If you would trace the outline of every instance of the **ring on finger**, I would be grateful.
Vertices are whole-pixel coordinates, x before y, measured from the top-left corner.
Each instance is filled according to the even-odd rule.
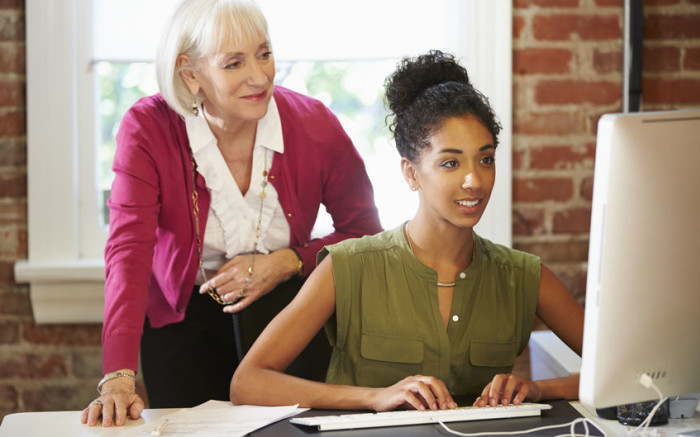
[[[92,402],[92,405],[96,406],[100,406],[98,407],[102,408],[104,404],[99,400],[96,400]]]
[[[246,286],[244,286],[241,290],[239,294],[239,297],[244,297],[246,294],[248,290],[248,287]]]

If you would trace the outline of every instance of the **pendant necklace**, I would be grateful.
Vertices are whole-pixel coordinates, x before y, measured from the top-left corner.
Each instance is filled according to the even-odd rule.
[[[408,231],[407,224],[405,224],[404,227],[404,231],[406,238],[408,244],[411,251],[414,255],[415,257],[415,250],[413,249],[412,240]],[[445,283],[437,281],[436,283],[438,287],[454,287],[456,284],[456,282]]]

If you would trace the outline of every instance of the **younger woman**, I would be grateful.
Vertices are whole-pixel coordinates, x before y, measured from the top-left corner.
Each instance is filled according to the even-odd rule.
[[[438,409],[455,408],[454,395],[470,395],[478,406],[578,397],[578,377],[530,381],[510,373],[516,358],[526,347],[536,315],[575,351],[581,353],[584,311],[553,273],[537,257],[489,242],[473,232],[489,201],[495,179],[495,158],[499,125],[485,97],[471,86],[466,70],[450,56],[436,51],[414,59],[406,59],[386,82],[386,96],[394,118],[392,129],[401,158],[401,167],[409,188],[418,192],[420,203],[415,217],[396,229],[328,246],[319,254],[320,263],[293,302],[272,321],[242,362],[232,379],[230,396],[234,404],[295,405],[320,408],[390,410],[395,408]],[[325,384],[284,375],[285,368],[324,324],[334,349]]]

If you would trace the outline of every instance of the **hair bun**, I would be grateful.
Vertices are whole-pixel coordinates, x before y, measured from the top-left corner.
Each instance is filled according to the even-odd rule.
[[[405,58],[399,63],[395,72],[385,80],[385,96],[389,109],[397,116],[406,111],[416,99],[433,86],[448,82],[458,82],[469,84],[469,79],[467,70],[456,62],[453,55],[444,53],[439,50],[432,50],[425,54],[413,59]]]

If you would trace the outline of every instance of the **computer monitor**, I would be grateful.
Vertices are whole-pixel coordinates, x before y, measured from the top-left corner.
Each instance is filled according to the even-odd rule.
[[[583,403],[600,408],[655,399],[659,397],[655,391],[640,384],[640,377],[647,372],[665,397],[700,392],[700,109],[692,110],[603,115],[598,125],[587,283],[584,334],[579,396]]]

